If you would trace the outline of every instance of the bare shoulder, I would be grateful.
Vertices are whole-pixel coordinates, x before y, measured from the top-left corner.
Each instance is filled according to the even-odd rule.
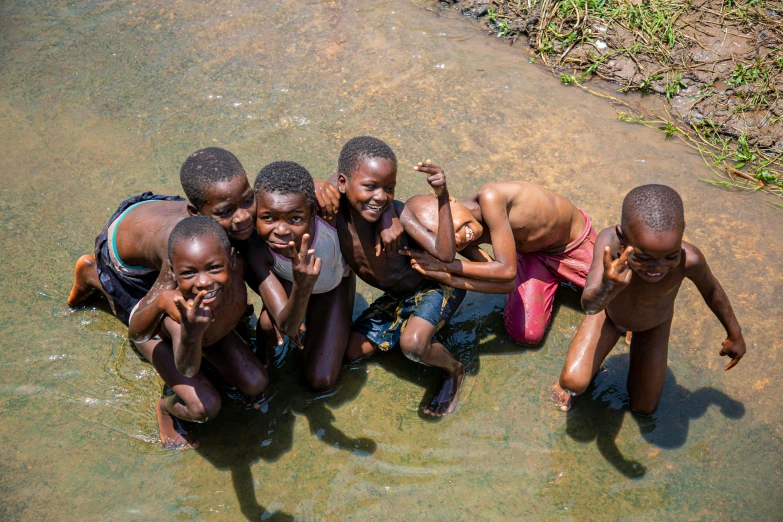
[[[620,243],[616,226],[610,226],[600,231],[597,236],[595,244],[597,248],[602,248],[609,245],[613,253],[620,250]]]
[[[686,274],[688,277],[700,273],[708,265],[704,255],[696,246],[685,241],[682,241],[682,249],[684,258]]]
[[[501,201],[505,202],[507,193],[509,192],[509,187],[505,187],[506,183],[487,183],[480,188],[476,195],[479,202],[494,203]]]

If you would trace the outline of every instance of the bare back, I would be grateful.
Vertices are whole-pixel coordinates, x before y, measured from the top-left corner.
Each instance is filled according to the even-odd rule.
[[[169,235],[176,224],[183,219],[189,216],[186,201],[150,201],[131,209],[123,218],[116,231],[116,244],[117,252],[124,263],[129,265],[160,269],[163,262],[167,257]]]
[[[501,195],[506,204],[505,208],[515,241],[517,252],[523,253],[543,251],[557,252],[578,239],[584,231],[586,220],[580,211],[567,199],[544,187],[533,183],[522,181],[511,181],[485,184],[476,195],[465,201],[478,203],[485,218],[492,209],[485,208],[491,200],[493,206],[498,199],[497,194]],[[482,242],[489,242],[489,231],[485,231]]]

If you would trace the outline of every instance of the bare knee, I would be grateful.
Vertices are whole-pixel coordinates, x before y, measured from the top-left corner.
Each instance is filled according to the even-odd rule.
[[[331,390],[336,385],[337,377],[336,375],[330,375],[323,372],[311,372],[307,377],[309,387],[314,391],[320,392]]]
[[[581,395],[586,391],[592,379],[592,376],[587,375],[573,368],[564,368],[560,375],[559,384],[561,388],[575,395]]]
[[[222,400],[220,396],[217,392],[206,392],[198,391],[196,400],[186,405],[193,421],[201,423],[206,422],[217,416],[222,406]]]
[[[268,377],[259,370],[252,375],[246,377],[241,385],[240,391],[250,397],[255,397],[262,394],[262,393],[267,387],[269,383]]]
[[[648,400],[633,400],[632,397],[629,401],[629,407],[632,413],[643,416],[648,416],[653,414],[657,410],[658,404],[657,400],[653,402]]]
[[[352,333],[346,351],[345,357],[349,362],[353,362],[369,356],[373,354],[377,348],[369,339],[363,335],[358,333]]]
[[[400,341],[400,347],[404,355],[408,358],[416,362],[420,362],[425,359],[431,350],[431,338],[418,332],[414,332],[409,335],[403,335]]]

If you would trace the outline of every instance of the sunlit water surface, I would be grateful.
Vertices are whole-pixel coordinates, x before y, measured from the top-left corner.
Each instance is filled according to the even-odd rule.
[[[439,16],[410,1],[118,2],[4,2],[0,7],[0,208],[2,216],[0,346],[0,519],[9,520],[221,520],[285,518],[434,520],[610,518],[672,520],[781,518],[783,417],[779,403],[783,246],[782,215],[758,196],[723,192],[699,180],[712,175],[696,155],[653,130],[620,122],[608,103],[559,82],[530,61],[523,50],[481,34],[479,28],[451,12]],[[90,250],[95,236],[122,198],[147,190],[178,194],[178,166],[191,151],[216,144],[237,153],[252,178],[262,165],[281,158],[300,162],[321,179],[332,173],[342,143],[359,133],[380,136],[395,148],[400,162],[399,198],[429,190],[411,165],[428,157],[446,167],[452,194],[465,198],[487,181],[525,178],[554,188],[591,214],[597,229],[617,223],[623,194],[636,185],[659,181],[679,189],[686,204],[687,237],[704,251],[732,300],[748,341],[748,356],[727,374],[717,353],[725,333],[689,282],[679,295],[670,348],[670,369],[659,410],[650,418],[635,418],[626,410],[627,347],[621,342],[592,387],[568,416],[554,407],[547,391],[559,373],[570,340],[581,318],[574,293],[562,290],[551,330],[541,348],[528,351],[509,342],[501,321],[502,297],[471,294],[445,334],[446,343],[471,370],[456,414],[437,422],[419,413],[439,375],[394,354],[346,367],[334,393],[320,396],[305,390],[295,353],[280,352],[268,408],[258,413],[227,400],[219,417],[198,430],[203,445],[195,452],[171,452],[159,446],[153,405],[162,388],[153,370],[130,349],[121,324],[101,308],[69,312],[65,304],[75,259]],[[357,311],[379,293],[361,285]]]

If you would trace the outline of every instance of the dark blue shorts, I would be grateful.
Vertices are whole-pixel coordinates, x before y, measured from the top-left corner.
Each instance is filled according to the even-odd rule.
[[[155,270],[145,270],[141,267],[132,267],[124,272],[117,267],[113,261],[109,250],[112,246],[109,236],[109,228],[115,221],[134,205],[150,201],[184,201],[181,196],[166,196],[156,195],[150,192],[145,193],[128,199],[122,202],[117,210],[109,220],[103,230],[96,239],[94,253],[96,260],[97,270],[101,284],[111,299],[110,303],[117,318],[127,325],[129,321],[130,314],[135,305],[147,294],[157,278],[159,272]]]
[[[352,326],[352,331],[363,335],[385,352],[397,344],[410,318],[419,317],[426,320],[435,326],[437,331],[452,317],[464,299],[467,292],[442,285],[426,279],[419,287],[408,295],[396,296],[386,293],[374,301],[357,319]]]

